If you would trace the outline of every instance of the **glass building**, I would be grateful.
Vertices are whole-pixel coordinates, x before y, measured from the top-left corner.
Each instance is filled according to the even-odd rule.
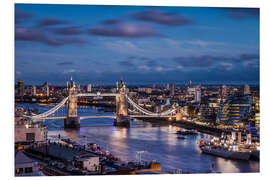
[[[215,121],[219,124],[228,124],[232,125],[238,123],[246,123],[248,122],[248,118],[251,111],[251,100],[249,96],[247,95],[234,95],[236,96],[231,96],[225,100],[225,101],[220,107],[218,111],[217,117],[217,121]]]

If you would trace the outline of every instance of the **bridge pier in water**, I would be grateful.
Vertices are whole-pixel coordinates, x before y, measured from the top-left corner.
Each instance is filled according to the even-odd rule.
[[[114,122],[114,126],[130,127],[130,117],[128,115],[128,106],[126,96],[126,88],[125,84],[121,81],[120,82],[120,93],[117,97],[116,95],[116,120]]]
[[[80,117],[78,117],[77,108],[77,97],[75,96],[77,93],[77,91],[74,83],[71,78],[70,82],[67,83],[67,88],[69,96],[67,103],[67,118],[64,119],[64,128],[70,129],[69,128],[75,129],[80,128]]]

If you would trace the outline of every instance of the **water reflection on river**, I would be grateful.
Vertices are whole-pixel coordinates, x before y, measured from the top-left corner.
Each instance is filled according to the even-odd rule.
[[[201,138],[209,138],[209,135],[203,134],[202,133],[197,136],[187,136],[187,139],[177,139],[177,135],[174,133],[180,128],[178,127],[169,125],[165,126],[151,125],[153,124],[140,121],[133,121],[130,128],[121,128],[112,126],[113,119],[108,118],[97,118],[93,119],[85,119],[81,120],[82,127],[78,130],[63,130],[63,120],[52,120],[44,122],[49,126],[49,131],[48,133],[49,137],[55,137],[59,134],[63,137],[69,138],[78,142],[81,143],[91,142],[99,144],[104,150],[108,149],[114,155],[125,161],[135,160],[136,151],[148,151],[142,155],[142,160],[156,160],[162,164],[162,169],[166,171],[178,168],[191,171],[203,171],[209,169],[212,163],[215,164],[214,169],[219,172],[259,172],[259,162],[255,161],[247,161],[227,160],[222,158],[199,153],[198,143]],[[87,110],[79,108],[79,114],[83,115],[86,114],[110,114],[112,113],[98,111],[98,109],[88,107]],[[18,105],[25,107],[25,104]]]

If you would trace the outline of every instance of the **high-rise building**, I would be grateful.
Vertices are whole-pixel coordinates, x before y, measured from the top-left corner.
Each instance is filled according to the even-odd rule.
[[[226,85],[222,85],[221,89],[220,90],[220,94],[222,97],[226,97],[227,95],[227,86]]]
[[[168,82],[166,85],[166,89],[169,90],[170,90],[170,84]]]
[[[152,87],[154,89],[156,89],[156,84],[153,84]]]
[[[50,94],[48,82],[45,82],[43,85],[43,92],[45,96],[49,96]]]
[[[88,84],[87,88],[87,92],[91,92],[92,90],[92,85],[90,84]]]
[[[31,91],[32,89],[31,94],[32,96],[36,96],[36,86],[33,85]]]
[[[173,96],[175,95],[175,85],[176,84],[172,83],[170,89],[170,95]]]
[[[200,89],[196,89],[195,94],[195,102],[201,102],[201,90]]]
[[[24,80],[18,80],[17,84],[18,94],[20,96],[24,96]]]
[[[249,85],[245,85],[244,88],[244,95],[250,95],[250,86]]]

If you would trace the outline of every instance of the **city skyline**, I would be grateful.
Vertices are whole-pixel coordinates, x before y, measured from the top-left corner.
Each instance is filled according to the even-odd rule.
[[[83,84],[95,83],[114,84],[116,79],[123,78],[127,83],[134,84],[144,83],[149,84],[155,83],[160,84],[169,82],[180,83],[188,82],[191,78],[194,83],[214,83],[259,84],[259,8],[212,8],[190,7],[158,7],[136,6],[107,6],[85,5],[53,5],[15,4],[15,80],[24,79],[27,84],[41,84],[45,81],[62,86],[72,75],[76,82]]]

